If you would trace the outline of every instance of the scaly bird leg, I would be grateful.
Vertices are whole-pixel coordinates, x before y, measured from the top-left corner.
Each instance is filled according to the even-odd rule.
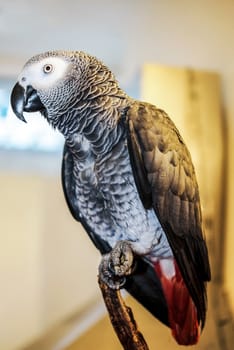
[[[99,276],[102,281],[107,284],[110,288],[115,289],[120,289],[124,285],[126,280],[125,276],[129,275],[133,272],[134,268],[134,255],[132,250],[131,245],[128,241],[118,241],[110,253],[103,256],[101,262],[99,266]]]

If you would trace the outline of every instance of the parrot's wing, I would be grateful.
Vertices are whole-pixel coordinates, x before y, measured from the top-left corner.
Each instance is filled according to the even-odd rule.
[[[99,251],[104,254],[110,251],[111,247],[103,240],[98,236],[93,231],[88,224],[80,214],[79,209],[77,205],[76,196],[75,192],[76,182],[74,174],[74,159],[72,154],[69,149],[65,143],[63,152],[62,169],[62,184],[65,197],[68,206],[72,215],[76,220],[80,222],[88,234],[94,244]]]
[[[190,155],[177,129],[166,113],[147,103],[135,102],[127,112],[128,134],[128,145],[131,163],[138,192],[145,208],[153,208],[162,227],[165,232],[182,275],[198,311],[198,316],[203,326],[205,321],[206,305],[206,286],[204,281],[210,280],[210,271],[207,248],[202,232],[201,213],[198,187]]]
[[[135,271],[133,275],[127,276],[124,288],[143,305],[157,318],[166,325],[169,325],[168,320],[168,313],[166,301],[164,297],[160,281],[155,274],[154,268],[149,261],[138,258]],[[73,217],[81,223],[96,247],[103,255],[107,253],[112,249],[109,245],[97,235],[93,231],[85,220],[80,214],[77,205],[75,190],[76,181],[74,174],[74,161],[73,156],[66,144],[65,144],[63,153],[62,172],[62,181],[63,189],[67,204]]]

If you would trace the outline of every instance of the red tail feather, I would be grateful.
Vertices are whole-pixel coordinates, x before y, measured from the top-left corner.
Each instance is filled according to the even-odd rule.
[[[177,264],[175,260],[161,260],[154,263],[156,273],[160,279],[166,301],[167,301],[169,322],[172,330],[172,333],[178,344],[183,345],[192,345],[197,343],[199,338],[200,333],[200,329],[197,318],[197,310],[182,277]]]

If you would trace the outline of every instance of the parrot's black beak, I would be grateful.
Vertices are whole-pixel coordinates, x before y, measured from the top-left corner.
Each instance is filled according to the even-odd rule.
[[[10,100],[13,111],[18,118],[23,121],[26,122],[25,118],[24,117],[23,112],[32,112],[41,111],[45,109],[45,108],[40,99],[38,95],[36,90],[31,87],[33,86],[28,86],[26,89],[23,87],[18,83],[17,82],[12,91]]]

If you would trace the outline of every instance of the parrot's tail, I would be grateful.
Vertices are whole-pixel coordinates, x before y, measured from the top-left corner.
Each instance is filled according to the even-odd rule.
[[[197,317],[197,310],[193,301],[185,284],[175,259],[162,259],[154,263],[155,270],[161,282],[164,294],[168,307],[168,317],[173,336],[179,345],[192,345],[198,342],[200,334],[200,329]]]

